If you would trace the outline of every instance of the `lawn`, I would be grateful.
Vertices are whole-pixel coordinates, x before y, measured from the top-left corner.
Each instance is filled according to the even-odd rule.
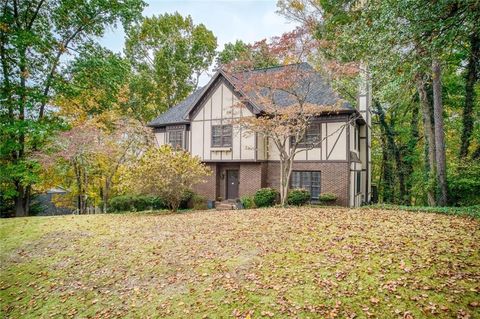
[[[294,209],[269,209],[219,212],[211,211],[174,214],[137,214],[40,217],[0,220],[0,318],[79,317],[115,318],[122,317],[222,318],[227,317],[256,318],[264,317],[307,318],[330,317],[424,318],[480,318],[480,220],[428,213],[412,213],[390,210],[364,210],[309,208]]]

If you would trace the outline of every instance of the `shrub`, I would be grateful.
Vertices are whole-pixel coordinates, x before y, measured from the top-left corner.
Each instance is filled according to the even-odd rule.
[[[319,197],[319,201],[323,203],[331,203],[337,200],[338,196],[336,194],[330,193],[321,193]]]
[[[451,173],[449,173],[448,181],[449,193],[449,201],[451,205],[458,206],[467,206],[480,205],[480,163],[473,161],[458,164],[458,167],[454,168]]]
[[[277,200],[277,199],[279,195],[278,191],[272,188],[262,188],[257,191],[254,196],[254,202],[257,207],[266,207],[273,206]]]
[[[152,195],[162,197],[172,211],[177,211],[181,206],[184,199],[184,194],[196,184],[204,182],[205,177],[211,174],[211,170],[206,165],[202,163],[198,157],[193,157],[189,152],[178,149],[174,149],[168,145],[164,145],[160,147],[152,147],[143,153],[142,157],[131,166],[122,176],[120,185],[122,189],[135,193]]]
[[[207,197],[196,194],[193,194],[193,196],[191,196],[190,203],[192,204],[188,205],[193,208],[195,210],[204,210],[208,209],[207,202]]]
[[[192,200],[195,195],[196,195],[193,191],[189,190],[186,190],[181,197],[181,199],[179,207],[181,209],[186,209],[191,208],[193,207]]]
[[[111,198],[109,202],[109,211],[113,212],[136,211],[141,211],[151,209],[165,209],[166,205],[164,201],[159,197],[155,196],[143,195],[123,195]]]
[[[287,199],[287,204],[292,205],[299,206],[304,205],[310,201],[311,197],[310,193],[308,190],[304,189],[294,189],[289,191]]]
[[[242,196],[240,200],[243,206],[243,208],[248,209],[255,208],[254,196]]]

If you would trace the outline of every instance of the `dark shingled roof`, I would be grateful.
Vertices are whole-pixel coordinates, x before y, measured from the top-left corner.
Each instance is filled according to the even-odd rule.
[[[174,124],[189,123],[187,119],[185,121],[184,116],[196,99],[200,96],[204,89],[205,88],[199,88],[188,96],[187,98],[175,106],[169,109],[165,112],[149,123],[148,126],[156,127],[170,124]]]
[[[306,102],[313,104],[317,104],[320,106],[333,105],[341,99],[333,90],[321,74],[317,72],[307,63],[282,66],[256,70],[248,72],[260,72],[273,73],[288,67],[298,67],[303,70],[308,71],[312,71],[311,76],[314,78],[306,80],[304,85],[300,83],[299,90],[307,90],[307,85],[309,90],[306,96]],[[155,127],[159,126],[173,124],[188,123],[187,114],[193,105],[201,95],[205,87],[195,91],[183,101],[170,109],[148,124]],[[277,105],[288,106],[294,102],[291,96],[285,92],[278,91],[275,96]],[[341,103],[339,111],[350,112],[356,111],[351,104],[347,102]],[[239,81],[242,76],[248,76],[248,74],[237,75],[226,78],[232,82]],[[252,97],[247,91],[246,95]],[[261,108],[261,104],[257,107]]]
[[[319,72],[314,70],[310,64],[303,62],[303,63],[260,69],[233,76],[232,81],[241,81],[242,77],[247,77],[251,74],[259,73],[272,74],[283,71],[287,68],[296,68],[306,77],[303,79],[299,79],[300,82],[294,90],[298,93],[298,95],[306,98],[305,102],[322,106],[328,106],[336,104],[338,101],[342,100],[333,90],[326,80]],[[292,97],[292,95],[284,91],[279,91],[274,94],[275,103],[280,106],[288,106],[298,101]],[[353,111],[355,110],[351,104],[345,101],[339,106],[339,111]],[[253,98],[258,94],[246,92],[246,94],[251,98]]]

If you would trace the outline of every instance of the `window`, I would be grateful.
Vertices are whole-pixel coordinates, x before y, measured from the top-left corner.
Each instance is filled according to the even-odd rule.
[[[183,131],[170,131],[168,134],[169,139],[168,141],[171,146],[175,148],[183,148]]]
[[[309,191],[313,200],[318,200],[320,193],[320,171],[293,171],[291,181],[291,188],[301,188],[305,189]]]
[[[212,126],[212,137],[211,146],[214,147],[231,147],[232,145],[232,125],[216,125]]]
[[[361,192],[361,172],[359,171],[357,171],[355,172],[356,176],[356,190],[355,194],[357,194]]]
[[[316,123],[312,123],[306,130],[304,138],[299,142],[298,147],[302,148],[319,147],[320,147],[321,138],[320,131],[320,125],[322,124]],[[292,144],[295,143],[295,139],[296,138],[292,137],[291,142]]]

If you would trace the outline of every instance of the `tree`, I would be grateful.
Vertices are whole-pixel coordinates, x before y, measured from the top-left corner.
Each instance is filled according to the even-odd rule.
[[[287,64],[280,68],[255,69],[255,61],[236,61],[227,67],[227,71],[235,83],[235,89],[241,92],[245,92],[246,97],[240,101],[240,105],[251,103],[261,106],[262,112],[261,116],[243,117],[239,118],[235,123],[251,132],[258,133],[269,140],[279,152],[280,162],[280,195],[281,203],[284,207],[288,196],[289,182],[295,156],[306,149],[299,146],[305,143],[305,135],[313,119],[320,115],[337,113],[343,101],[340,100],[331,105],[320,105],[309,102],[313,87],[318,80],[318,73],[307,64],[301,62],[315,45],[314,41],[300,28],[294,31],[273,39],[271,43],[266,44],[262,41],[262,46],[279,61]],[[312,148],[322,141],[319,140],[310,140],[307,149]]]
[[[190,93],[197,87],[200,75],[208,69],[214,59],[217,42],[215,36],[202,24],[194,25],[191,16],[183,17],[178,13],[166,14],[144,18],[141,24],[137,25],[127,33],[125,53],[130,60],[134,71],[134,76],[130,85],[131,95],[131,102],[130,107],[142,120],[147,121],[184,99]]]
[[[130,72],[130,64],[126,59],[96,44],[88,43],[78,49],[78,55],[67,64],[65,73],[58,83],[59,91],[52,102],[58,107],[58,114],[71,124],[81,123],[94,117],[98,120],[103,114],[114,112],[119,115],[124,115],[128,113],[125,106],[128,94],[127,90]],[[116,120],[108,119],[113,122]]]
[[[265,39],[251,44],[246,44],[242,41],[238,40],[234,43],[229,43],[225,44],[224,49],[217,55],[217,67],[234,63],[234,62],[249,61],[252,63],[253,68],[265,68],[279,65],[279,62],[272,51],[270,50],[266,40]]]
[[[190,191],[195,184],[204,182],[204,178],[211,173],[208,167],[203,164],[198,157],[193,157],[186,151],[179,149],[174,149],[168,145],[164,145],[159,148],[154,146],[147,150],[139,160],[131,165],[126,173],[122,178],[123,189],[140,194],[158,196],[165,200],[173,211],[177,211],[185,192]]]
[[[106,27],[121,23],[127,31],[131,23],[139,17],[145,4],[142,0],[120,1],[116,0],[108,1],[66,1],[36,0],[30,1],[6,0],[1,3],[0,28],[0,48],[1,82],[0,133],[2,137],[0,141],[0,171],[2,191],[14,199],[16,216],[28,215],[32,185],[38,178],[38,173],[35,169],[35,162],[31,157],[32,153],[41,148],[46,138],[59,128],[60,123],[51,104],[52,97],[58,90],[58,73],[64,64],[68,54],[74,54],[78,48],[95,38],[102,36]]]
[[[103,150],[102,140],[103,138],[103,132],[97,127],[91,123],[87,123],[75,127],[70,130],[60,133],[53,141],[50,152],[37,153],[37,155],[46,169],[56,166],[61,169],[66,168],[72,170],[75,182],[75,189],[71,190],[78,200],[78,210],[80,214],[86,214],[89,195],[93,193],[91,188],[92,182],[92,175],[94,168],[96,154]]]
[[[103,212],[107,212],[107,207],[115,180],[119,180],[117,174],[121,167],[125,167],[138,160],[142,153],[146,151],[152,144],[151,130],[137,121],[129,118],[121,117],[109,123],[109,126],[113,126],[113,129],[108,129],[104,137],[102,150],[96,154],[97,158],[96,164],[102,186],[100,190],[101,195]]]
[[[408,93],[415,84],[423,116],[423,144],[426,150],[424,169],[427,177],[424,181],[424,188],[427,192],[429,204],[445,205],[447,201],[447,191],[448,186],[446,176],[447,166],[444,136],[444,117],[445,105],[442,96],[443,88],[441,79],[445,76],[441,70],[448,70],[456,54],[463,50],[462,46],[466,38],[476,33],[480,9],[476,1],[459,2],[455,1],[379,1],[357,2],[344,1],[332,2],[320,2],[313,0],[279,1],[280,11],[289,18],[302,22],[322,43],[322,53],[330,57],[335,57],[342,62],[361,61],[368,64],[374,83],[374,96],[382,103],[392,102],[383,99],[385,90],[390,90],[390,84],[400,79],[409,85],[397,88],[398,95],[402,96],[406,88]],[[473,94],[466,96],[464,116],[465,125],[463,142],[470,140],[471,109]],[[458,72],[467,61],[455,61],[457,68],[449,72]],[[474,79],[470,75],[470,81],[464,84],[469,92]],[[476,46],[471,45],[472,53]]]

